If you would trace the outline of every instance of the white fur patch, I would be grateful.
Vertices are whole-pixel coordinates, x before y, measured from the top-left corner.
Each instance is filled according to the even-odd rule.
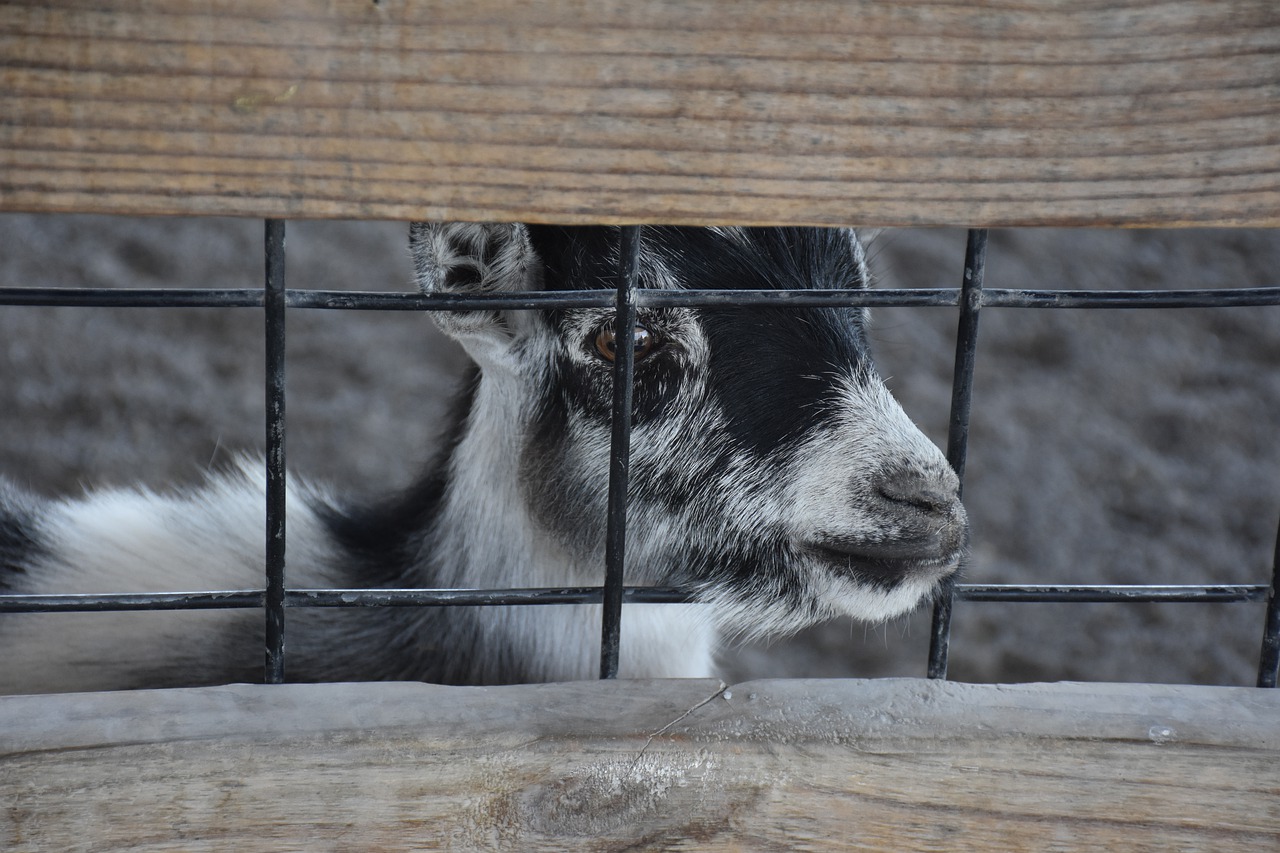
[[[265,488],[262,467],[244,459],[238,469],[211,479],[207,488],[190,494],[160,494],[139,490],[109,490],[54,502],[40,520],[42,534],[56,545],[51,554],[36,559],[26,572],[16,576],[23,585],[15,592],[39,594],[259,590],[265,587]],[[0,617],[0,692],[49,692],[108,689],[136,685],[138,673],[171,673],[177,680],[200,681],[201,673],[226,664],[216,660],[229,636],[243,636],[253,651],[243,667],[262,666],[261,611],[226,610],[202,612],[126,612],[79,614],[7,614]],[[310,489],[291,484],[288,492],[286,579],[294,587],[323,587],[336,585],[340,578],[330,571],[331,555],[322,526],[308,508]]]

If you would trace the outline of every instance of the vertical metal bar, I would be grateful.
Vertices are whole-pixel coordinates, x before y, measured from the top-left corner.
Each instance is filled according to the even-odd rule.
[[[285,569],[285,221],[269,219],[265,223],[265,262],[266,270],[264,296],[266,352],[266,592],[265,600],[266,636],[265,682],[280,683],[284,680],[285,631],[284,621]]]
[[[636,324],[636,283],[639,262],[640,226],[625,226],[620,229],[620,250],[615,318],[615,353],[613,367],[613,403],[605,561],[606,573],[604,584],[600,667],[601,679],[616,678],[618,670],[620,647],[620,630],[624,575],[627,498],[634,367],[633,331]]]
[[[1273,564],[1273,576],[1268,594],[1257,686],[1275,688],[1280,674],[1280,529],[1278,529]]]
[[[971,229],[968,234],[957,337],[947,451],[947,458],[959,479],[962,496],[965,471],[979,315],[981,307],[988,229]],[[954,597],[954,580],[947,579],[934,606],[927,676],[933,679],[945,679],[947,675],[950,627]]]

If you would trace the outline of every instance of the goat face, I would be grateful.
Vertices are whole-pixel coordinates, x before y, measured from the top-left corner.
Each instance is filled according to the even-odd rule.
[[[787,633],[836,614],[877,621],[901,614],[926,599],[957,566],[967,542],[967,524],[955,475],[938,449],[911,423],[874,372],[864,337],[864,310],[718,307],[640,309],[636,330],[619,334],[610,309],[435,314],[441,327],[465,345],[481,367],[481,394],[487,382],[520,399],[506,411],[519,412],[519,422],[471,427],[518,431],[521,446],[517,476],[528,514],[581,565],[595,572],[601,561],[606,497],[613,347],[632,344],[636,351],[627,575],[628,583],[680,583],[696,587],[718,624],[729,633]],[[644,228],[639,281],[643,288],[751,289],[864,287],[867,279],[862,249],[852,231],[823,229],[701,229]],[[420,284],[426,291],[480,292],[611,287],[618,267],[618,229],[506,225],[414,224],[411,239]]]

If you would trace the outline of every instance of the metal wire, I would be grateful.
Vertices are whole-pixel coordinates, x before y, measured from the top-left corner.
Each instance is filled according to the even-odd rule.
[[[976,361],[978,320],[983,302],[983,288],[988,230],[974,229],[968,232],[965,264],[962,284],[947,446],[947,459],[959,479],[959,496],[963,497],[973,380]],[[927,678],[944,679],[947,673],[949,649],[950,626],[954,600],[953,579],[947,579],[940,590],[933,612],[927,668]],[[968,562],[964,559],[958,571],[963,572]]]
[[[785,307],[958,307],[960,311],[947,456],[963,483],[980,308],[1085,309],[1210,308],[1280,305],[1280,287],[1150,291],[984,289],[986,230],[969,231],[962,287],[870,290],[776,291],[637,290],[639,227],[622,228],[619,279],[616,289],[481,295],[431,294],[286,289],[283,220],[265,221],[265,284],[263,288],[223,289],[48,287],[0,287],[0,305],[263,308],[267,350],[267,429],[266,586],[261,590],[63,595],[0,595],[0,612],[78,612],[263,608],[267,622],[266,679],[271,684],[285,680],[285,610],[289,607],[389,607],[602,604],[601,678],[617,677],[623,603],[688,603],[694,594],[678,587],[623,587],[626,534],[626,492],[634,361],[628,339],[638,308],[738,306]],[[285,581],[285,309],[403,311],[532,310],[615,307],[618,341],[614,365],[614,396],[605,577],[602,587],[515,589],[287,589]],[[1278,531],[1271,585],[1005,585],[956,583],[945,589],[934,613],[928,669],[929,678],[946,678],[952,602],[1267,602],[1257,686],[1275,688],[1280,667],[1280,535]]]
[[[324,310],[420,311],[521,310],[612,307],[616,301],[615,291],[599,289],[511,294],[461,295],[290,289],[285,292],[285,307]],[[637,291],[636,304],[639,308],[736,306],[751,307],[958,307],[964,289],[932,288],[873,289],[869,290],[774,291],[728,290]],[[1054,309],[1126,309],[1256,307],[1280,305],[1280,286],[1275,287],[1172,291],[1131,291],[983,289],[983,307]],[[0,305],[26,306],[194,308],[261,308],[264,304],[263,289],[178,289],[174,288],[0,287]]]
[[[620,229],[619,263],[614,326],[613,400],[605,560],[606,570],[603,600],[600,678],[605,679],[616,678],[619,666],[626,534],[627,502],[634,367],[633,331],[636,326],[636,282],[639,268],[640,226],[628,226]]]
[[[1260,602],[1269,600],[1270,587],[1264,584],[1216,585],[1156,585],[954,584],[954,598],[959,601],[1045,603],[1217,603]],[[481,606],[595,604],[604,601],[604,587],[568,587],[509,589],[286,589],[284,600],[286,607],[356,608],[394,606]],[[0,594],[0,613],[104,612],[108,611],[263,608],[267,595],[262,589],[195,592],[67,594]],[[622,587],[623,603],[670,604],[692,603],[697,600],[696,591],[678,587]]]
[[[265,679],[267,683],[283,683],[285,675],[285,564],[286,534],[285,371],[285,223],[280,220],[266,220],[265,225],[265,261],[266,271],[264,292],[266,359],[266,585],[264,606],[266,623],[265,638]]]
[[[1270,585],[1266,590],[1267,609],[1264,621],[1264,629],[1261,648],[1257,686],[1275,688],[1280,674],[1280,529],[1278,529],[1274,555],[1272,577]]]
[[[1041,584],[1027,585],[957,584],[954,589],[956,599],[971,602],[1087,603],[1216,603],[1255,602],[1264,600],[1268,588],[1264,585],[1075,585]]]

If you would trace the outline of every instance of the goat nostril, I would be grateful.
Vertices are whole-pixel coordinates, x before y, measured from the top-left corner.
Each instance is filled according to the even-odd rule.
[[[918,478],[905,478],[881,483],[876,490],[877,494],[888,502],[907,506],[927,512],[947,512],[957,502],[956,493],[937,487],[932,484],[922,484]]]
[[[890,502],[930,512],[938,511],[946,505],[945,499],[935,493],[920,493],[908,496],[901,496],[881,490],[880,495]]]

